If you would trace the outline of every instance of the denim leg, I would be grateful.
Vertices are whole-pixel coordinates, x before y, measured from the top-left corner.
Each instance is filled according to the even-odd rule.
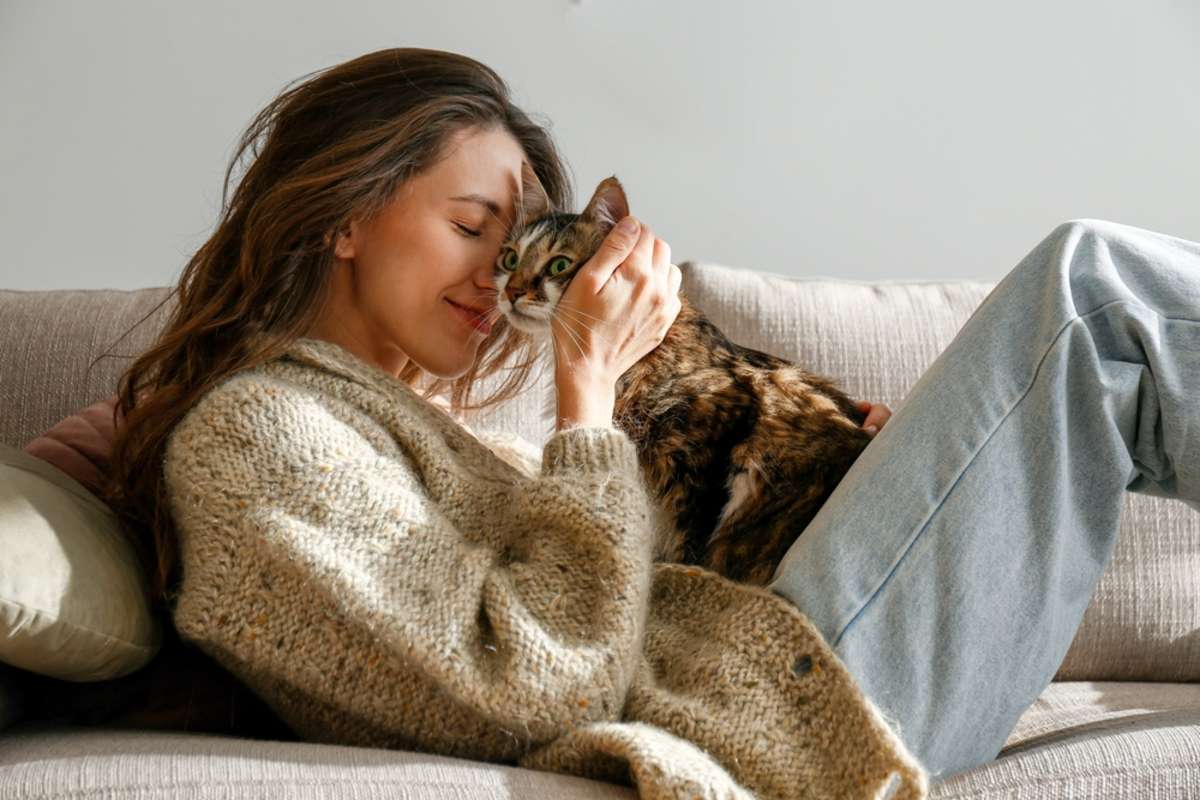
[[[1127,489],[1181,500],[1200,508],[1200,243],[1103,220],[1072,220],[1057,227],[999,282],[919,380],[791,548],[768,588],[795,603],[810,619],[931,776],[944,777],[995,759],[1020,716],[1054,678],[1112,552]]]

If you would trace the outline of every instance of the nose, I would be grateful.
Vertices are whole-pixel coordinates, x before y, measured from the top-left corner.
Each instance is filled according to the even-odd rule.
[[[510,303],[515,303],[515,300],[521,295],[526,293],[526,287],[522,286],[513,286],[511,283],[505,286],[505,294]]]

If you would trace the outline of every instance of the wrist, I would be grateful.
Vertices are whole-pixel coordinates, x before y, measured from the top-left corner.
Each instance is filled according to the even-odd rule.
[[[612,382],[592,376],[580,376],[576,374],[556,375],[556,398],[557,404],[556,429],[561,430],[568,427],[603,426],[611,426],[615,400],[615,387]]]

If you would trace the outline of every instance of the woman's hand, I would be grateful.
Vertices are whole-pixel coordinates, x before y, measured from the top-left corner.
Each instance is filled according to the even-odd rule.
[[[873,436],[883,427],[892,414],[891,410],[887,405],[882,403],[874,404],[866,400],[857,401],[857,407],[861,410],[869,412],[861,427]]]
[[[611,397],[618,377],[661,343],[682,307],[678,295],[682,277],[679,268],[670,262],[670,246],[630,215],[621,221],[634,223],[632,233],[617,225],[611,230],[595,254],[580,269],[557,304],[552,325],[555,348],[555,378],[560,396],[560,425],[563,399],[579,401],[581,395],[596,394],[609,399],[608,415],[611,419]]]

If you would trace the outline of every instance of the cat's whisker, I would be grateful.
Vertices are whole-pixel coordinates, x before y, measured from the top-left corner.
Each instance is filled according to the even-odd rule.
[[[583,357],[584,353],[582,338],[576,331],[572,331],[569,327],[564,324],[564,327],[568,332],[572,339],[576,344],[577,348],[580,352]]]
[[[562,320],[558,320],[551,318],[550,323],[552,328],[556,320],[558,324],[563,326],[563,329],[570,338],[571,342],[575,342],[575,347],[580,351],[580,355],[583,355],[583,340],[576,332],[571,330],[571,327]]]
[[[597,327],[591,325],[585,320],[574,317],[570,309],[563,309],[561,305],[559,307],[564,313],[564,318],[575,322],[591,332],[595,336],[605,341],[609,341],[608,337],[601,333]]]
[[[571,314],[571,309],[563,307],[562,303],[553,308],[550,307],[550,301],[545,300],[540,302],[530,302],[528,307],[544,311],[544,309],[549,308],[551,313],[547,315],[546,319],[551,319],[557,317],[559,309],[562,309],[564,318],[575,321],[590,331],[596,331],[592,325],[588,325],[587,320],[581,319],[579,314]]]
[[[559,309],[567,309],[578,315],[589,318],[597,322],[604,322],[603,319],[587,314],[579,309],[569,304],[564,303],[560,301],[557,307]]]
[[[589,321],[588,316],[582,312],[568,306],[564,306],[560,303],[555,310],[555,314],[560,313],[569,318],[579,322],[593,331],[597,329],[588,323],[592,321],[603,323],[604,320],[592,317]]]
[[[468,300],[483,300],[487,306],[488,310],[499,307],[496,301],[497,297],[496,293],[490,293],[488,294],[477,294],[469,297]]]
[[[575,332],[573,332],[567,324],[561,320],[557,320],[552,317],[551,320],[551,327],[555,321],[558,321],[570,338],[569,341],[575,344],[581,357],[583,357],[584,353],[581,340]]]
[[[500,314],[499,308],[490,308],[472,317],[472,322],[483,319],[494,313],[498,315]],[[495,320],[488,320],[489,324]]]

